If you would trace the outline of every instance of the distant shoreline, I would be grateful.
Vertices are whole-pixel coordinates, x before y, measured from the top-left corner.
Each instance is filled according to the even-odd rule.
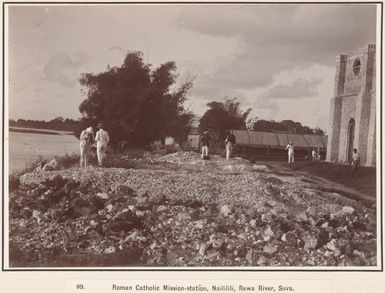
[[[28,133],[39,134],[58,135],[73,135],[73,132],[63,131],[48,130],[29,128],[10,127],[9,126],[9,131],[11,132]]]

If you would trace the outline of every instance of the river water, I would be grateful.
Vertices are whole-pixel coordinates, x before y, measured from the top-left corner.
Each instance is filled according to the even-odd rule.
[[[73,154],[79,154],[79,140],[74,136],[64,132],[58,132],[58,135],[14,132],[9,132],[9,173],[22,169],[25,165],[25,164],[35,160],[40,157],[48,159],[56,155]],[[6,156],[4,159],[7,160]]]

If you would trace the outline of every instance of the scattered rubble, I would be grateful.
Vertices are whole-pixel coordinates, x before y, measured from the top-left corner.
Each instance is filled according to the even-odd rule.
[[[88,167],[83,169],[75,167],[63,170],[40,170],[25,174],[19,178],[20,184],[9,194],[9,214],[10,266],[237,266],[376,266],[376,225],[375,210],[363,207],[360,203],[336,194],[312,188],[311,183],[298,179],[298,183],[282,180],[266,167],[256,167],[241,159],[226,160],[215,156],[209,161],[200,160],[199,154],[180,152],[174,154],[152,157],[148,155],[138,161],[134,169]]]

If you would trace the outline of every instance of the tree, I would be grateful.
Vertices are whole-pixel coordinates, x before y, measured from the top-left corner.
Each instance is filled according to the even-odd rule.
[[[266,120],[254,118],[248,119],[248,129],[255,131],[270,132],[286,132],[300,134],[311,134],[324,135],[324,131],[319,128],[312,129],[306,125],[302,125],[300,122],[296,122],[291,120],[283,120],[279,122],[272,120]]]
[[[210,134],[214,139],[215,142],[221,142],[225,139],[226,132],[232,129],[246,129],[246,120],[251,110],[250,108],[243,113],[240,108],[240,103],[236,101],[236,97],[232,99],[228,99],[223,103],[214,101],[207,104],[209,108],[200,119],[199,131],[202,132],[209,129]]]
[[[325,135],[325,132],[321,129],[318,127],[317,127],[313,129],[314,134],[319,135]]]
[[[51,120],[50,122],[54,123],[58,123],[59,124],[64,122],[64,118],[60,116],[56,117],[56,118]]]
[[[86,99],[80,104],[79,109],[83,116],[83,123],[94,126],[99,122],[103,123],[110,134],[111,143],[116,145],[121,141],[127,141],[130,146],[144,146],[156,140],[169,136],[181,139],[183,133],[188,133],[191,121],[187,118],[190,114],[184,111],[183,104],[187,98],[187,92],[192,86],[192,79],[186,79],[180,86],[176,85],[177,74],[175,62],[167,62],[152,71],[149,64],[143,64],[142,52],[128,52],[121,67],[113,67],[104,72],[97,74],[86,73],[81,76],[80,80]]]
[[[39,120],[30,120],[18,119],[17,121],[13,120],[10,120],[10,126],[17,127],[35,128],[40,129],[46,129],[64,131],[71,131],[76,132],[79,122],[68,118],[64,119],[64,118],[60,116],[56,118],[49,121]]]

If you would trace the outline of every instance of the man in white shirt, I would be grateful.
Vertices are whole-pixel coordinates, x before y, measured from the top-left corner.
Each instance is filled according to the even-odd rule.
[[[290,141],[288,145],[287,144],[286,148],[288,151],[288,163],[291,164],[289,163],[294,163],[294,147],[292,142]]]
[[[95,140],[97,144],[97,152],[98,162],[99,166],[102,166],[105,155],[109,141],[109,137],[107,132],[103,129],[104,127],[103,125],[99,123],[98,126],[99,130],[96,134]]]
[[[93,143],[94,138],[93,131],[92,127],[88,127],[88,128],[82,131],[80,137],[80,167],[87,167],[89,156],[90,150]]]
[[[354,148],[352,156],[352,160],[351,164],[352,168],[352,174],[353,176],[356,172],[360,164],[360,159],[356,148]]]
[[[225,140],[226,156],[226,160],[229,160],[232,154],[233,148],[236,142],[235,140],[235,136],[231,133],[229,133],[226,138]]]
[[[206,131],[208,130],[204,131],[201,137],[202,155],[202,159],[204,159],[208,157],[209,153],[209,149],[210,139],[208,131]]]
[[[313,148],[312,153],[312,160],[317,160],[318,158],[317,153]]]

